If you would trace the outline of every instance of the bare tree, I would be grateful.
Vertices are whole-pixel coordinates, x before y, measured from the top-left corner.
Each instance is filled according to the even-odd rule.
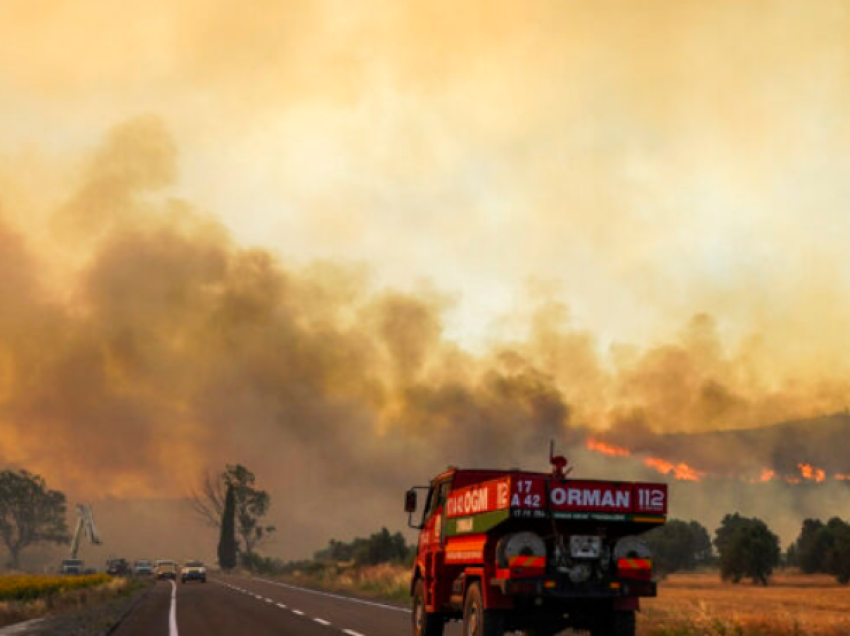
[[[277,529],[273,526],[261,524],[261,520],[267,513],[270,507],[270,497],[267,492],[256,487],[256,477],[250,470],[239,464],[226,466],[226,470],[218,475],[205,474],[199,490],[193,492],[190,499],[194,510],[203,523],[214,528],[221,528],[228,489],[232,487],[235,499],[236,528],[241,544],[239,548],[240,552],[247,554],[251,553]]]
[[[222,474],[214,476],[208,471],[204,476],[199,490],[193,490],[190,496],[190,501],[197,516],[208,526],[218,529],[221,525],[226,499],[226,485]]]

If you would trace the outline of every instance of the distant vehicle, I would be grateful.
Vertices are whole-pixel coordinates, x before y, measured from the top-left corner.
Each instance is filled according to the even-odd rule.
[[[84,572],[84,564],[83,560],[77,559],[66,559],[61,562],[60,572],[61,574],[70,575],[82,575]]]
[[[155,561],[154,574],[157,580],[169,579],[173,580],[177,580],[177,564],[172,560],[159,560]]]
[[[116,559],[111,559],[107,560],[107,566],[106,573],[112,576],[128,576],[130,573],[130,567],[128,561],[123,558],[118,558]]]
[[[181,582],[184,583],[191,580],[197,580],[206,583],[206,569],[203,563],[198,561],[191,561],[184,564],[181,568]]]
[[[150,560],[145,559],[135,560],[133,571],[134,575],[139,577],[146,576],[152,576],[154,572],[153,571],[153,565]]]

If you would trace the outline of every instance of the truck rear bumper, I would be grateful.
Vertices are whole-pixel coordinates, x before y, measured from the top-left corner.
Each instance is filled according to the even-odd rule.
[[[491,582],[494,586],[498,587],[504,596],[528,596],[559,599],[613,599],[627,597],[657,597],[657,588],[656,583],[651,581],[623,580],[577,584],[555,577],[516,580],[494,578]]]

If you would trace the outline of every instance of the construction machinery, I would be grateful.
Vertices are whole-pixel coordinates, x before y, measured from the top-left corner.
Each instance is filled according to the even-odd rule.
[[[84,574],[84,565],[83,561],[77,558],[83,533],[85,533],[89,540],[93,545],[97,545],[101,544],[101,538],[94,519],[91,507],[86,504],[77,504],[77,510],[78,520],[72,540],[71,545],[71,550],[69,558],[63,561],[61,567],[62,574]]]

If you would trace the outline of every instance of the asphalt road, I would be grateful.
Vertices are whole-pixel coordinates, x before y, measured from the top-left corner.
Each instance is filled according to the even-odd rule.
[[[222,575],[212,578],[205,584],[195,582],[183,584],[160,581],[137,605],[115,632],[115,636],[240,636],[407,636],[411,633],[409,609],[403,607],[300,588],[265,580]],[[453,622],[446,631],[447,636],[460,635],[459,625]]]

